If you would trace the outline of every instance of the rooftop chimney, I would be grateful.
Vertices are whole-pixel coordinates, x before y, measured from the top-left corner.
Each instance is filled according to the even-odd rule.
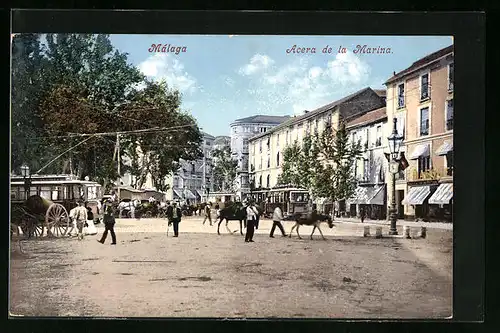
[[[393,70],[393,76],[397,75],[396,74],[395,70],[394,72]]]
[[[307,114],[309,111],[310,110],[304,110],[304,114]]]

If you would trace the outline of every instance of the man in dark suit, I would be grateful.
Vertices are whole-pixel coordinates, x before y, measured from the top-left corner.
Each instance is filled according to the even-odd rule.
[[[178,237],[178,227],[181,220],[181,216],[182,214],[181,209],[177,206],[176,202],[174,202],[169,206],[167,210],[167,217],[169,221],[168,224],[173,224],[174,233],[174,237]]]

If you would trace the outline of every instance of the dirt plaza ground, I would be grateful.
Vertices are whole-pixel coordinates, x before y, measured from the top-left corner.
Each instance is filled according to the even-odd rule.
[[[116,225],[118,244],[112,247],[110,239],[103,245],[96,241],[103,231],[103,225],[98,225],[98,235],[85,237],[82,242],[73,238],[30,240],[21,242],[22,253],[17,242],[12,243],[10,267],[10,314],[14,316],[161,317],[274,317],[297,318],[306,317],[327,318],[448,318],[452,312],[452,230],[428,229],[427,239],[416,239],[363,237],[363,224],[338,223],[330,230],[325,223],[322,228],[326,241],[316,232],[313,240],[308,239],[313,227],[300,227],[302,241],[294,234],[291,239],[282,237],[278,229],[274,239],[268,236],[272,221],[262,220],[254,238],[255,243],[245,243],[239,232],[230,234],[221,224],[221,236],[217,235],[216,226],[202,225],[200,217],[189,217],[180,223],[180,237],[174,239],[171,227],[167,237],[167,222],[162,219],[119,219]],[[229,225],[231,231],[238,229],[238,222],[232,221]],[[285,227],[287,234],[293,224],[286,221]],[[385,234],[389,226],[383,226]]]

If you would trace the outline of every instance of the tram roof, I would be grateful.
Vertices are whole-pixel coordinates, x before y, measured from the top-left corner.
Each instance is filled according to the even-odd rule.
[[[77,185],[98,186],[102,186],[102,185],[96,182],[91,181],[79,180],[75,179],[71,180],[42,180],[32,179],[31,184],[32,185]],[[11,181],[10,185],[24,185],[24,181]]]

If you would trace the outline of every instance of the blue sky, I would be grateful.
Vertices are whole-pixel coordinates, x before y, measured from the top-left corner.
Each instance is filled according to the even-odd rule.
[[[452,37],[440,36],[261,36],[223,35],[111,35],[111,41],[118,50],[128,53],[128,61],[153,80],[165,80],[172,87],[179,89],[183,95],[182,108],[193,114],[202,130],[213,135],[229,135],[229,124],[236,119],[259,114],[278,115],[292,115],[306,110],[312,110],[368,86],[377,89],[384,89],[383,83],[393,74],[409,66],[417,59],[453,43]],[[176,47],[186,47],[186,51],[178,54],[167,52],[148,52],[152,44],[170,44]],[[391,54],[353,53],[357,45],[391,48]],[[316,53],[301,54],[285,52],[293,46],[316,48]],[[322,50],[327,45],[332,48],[332,53],[323,55]],[[336,53],[340,46],[346,47],[347,53]]]

